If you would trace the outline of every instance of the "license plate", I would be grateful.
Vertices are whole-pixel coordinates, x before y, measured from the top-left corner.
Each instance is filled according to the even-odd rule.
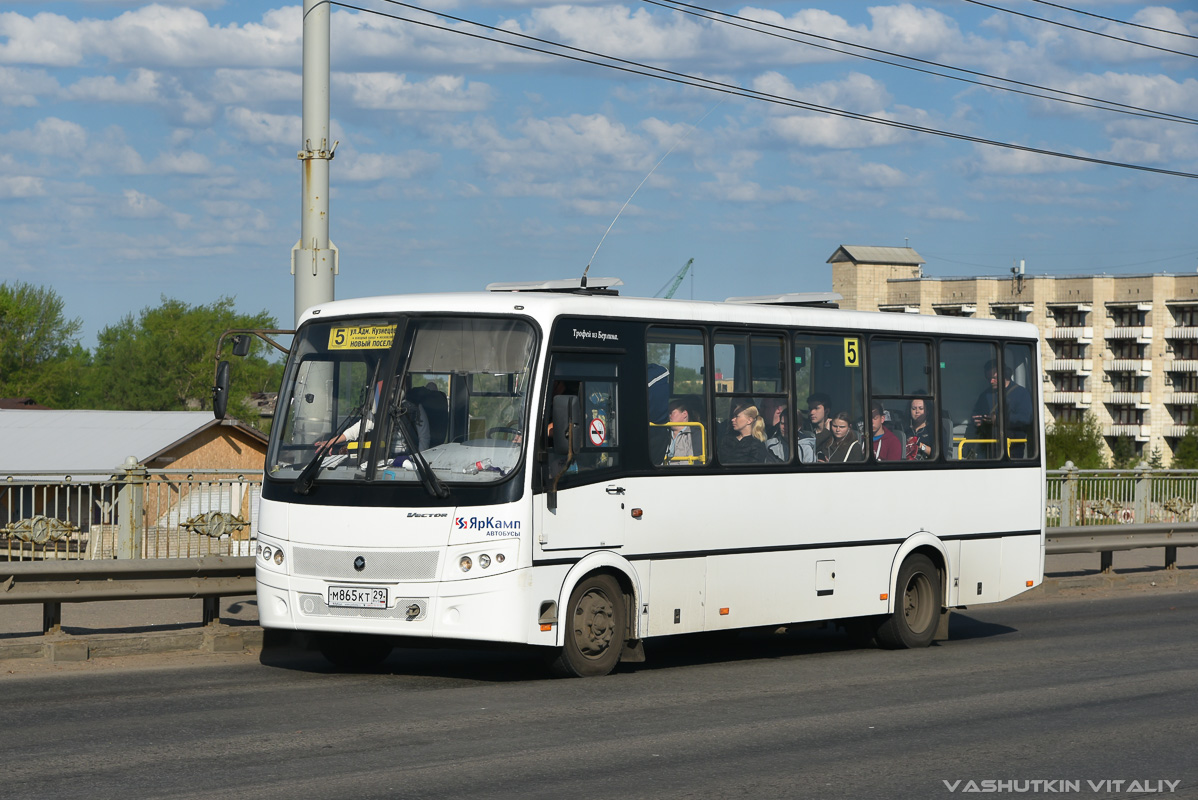
[[[328,589],[327,606],[332,607],[389,608],[388,588],[384,587],[331,586]]]

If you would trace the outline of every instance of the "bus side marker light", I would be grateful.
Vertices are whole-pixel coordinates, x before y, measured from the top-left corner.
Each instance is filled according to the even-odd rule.
[[[643,514],[643,510],[640,508],[635,508],[631,510],[631,514],[632,518],[637,519],[642,518]]]
[[[881,593],[879,597],[880,601],[884,601],[888,600],[888,593]]]
[[[547,623],[542,623],[540,626],[540,630],[544,632],[545,631],[551,631],[553,626]]]
[[[1026,587],[1031,587],[1035,584],[1033,580],[1028,580],[1024,583],[1026,583]]]
[[[719,609],[719,613],[721,616],[725,616],[729,615],[730,611],[729,607],[724,607]]]

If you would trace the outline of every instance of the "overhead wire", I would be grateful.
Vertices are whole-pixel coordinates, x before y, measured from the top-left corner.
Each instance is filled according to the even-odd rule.
[[[964,2],[1002,12],[1029,19],[1112,40],[1172,54],[1194,58],[1198,58],[1198,54],[1180,51],[1108,34],[1073,25],[1059,21],[1033,15],[975,0],[963,0]]]
[[[1052,88],[918,58],[749,18],[676,0],[640,0],[647,4],[681,12],[704,19],[849,56],[948,79],[1051,101],[1144,117],[1198,125],[1198,119],[1168,112],[1154,110]],[[1005,86],[1001,86],[874,57],[779,34],[772,31],[782,31],[931,66],[1058,94],[1064,97],[1055,97]],[[1066,99],[1068,96],[1103,104],[1097,105]],[[750,24],[745,26],[728,20],[736,20]]]
[[[995,140],[873,116],[799,100],[653,66],[504,29],[394,0],[383,1],[437,17],[474,26],[496,33],[531,41],[584,55],[573,55],[445,26],[334,0],[330,4],[356,11],[372,14],[432,29],[577,62],[707,90],[870,123],[907,131],[1069,160],[1186,178],[1198,179],[1198,174],[1068,153]]]
[[[1046,0],[1032,0],[1032,2],[1082,15],[1136,28],[1198,40],[1198,36],[1183,32],[1160,28],[1118,19],[1050,2]]]

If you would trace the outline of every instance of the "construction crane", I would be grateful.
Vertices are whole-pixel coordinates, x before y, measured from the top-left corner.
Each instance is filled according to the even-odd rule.
[[[671,299],[693,264],[694,259],[690,258],[686,263],[653,297],[657,298]]]

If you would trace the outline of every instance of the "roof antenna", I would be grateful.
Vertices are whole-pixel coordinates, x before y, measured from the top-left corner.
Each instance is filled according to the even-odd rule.
[[[672,152],[679,145],[685,141],[695,129],[701,123],[723,103],[723,97],[698,120],[690,125],[684,136],[674,143],[660,159],[654,165],[630,195],[613,219],[609,225],[584,269],[581,280],[581,288],[586,288],[588,271],[604,241],[618,219],[635,195],[657,168]]]

